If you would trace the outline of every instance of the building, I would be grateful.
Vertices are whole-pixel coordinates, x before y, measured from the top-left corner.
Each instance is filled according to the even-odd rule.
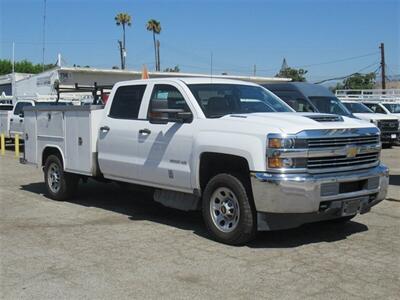
[[[12,74],[1,75],[0,78],[0,100],[8,100],[12,98],[13,92],[13,88],[15,87],[15,83],[20,80],[27,78],[28,78],[34,74],[22,73],[10,73]]]
[[[13,101],[20,99],[29,98],[34,99],[43,96],[52,97],[56,97],[57,93],[56,86],[73,87],[77,84],[80,86],[93,86],[96,84],[100,86],[112,86],[117,82],[137,79],[141,79],[142,71],[136,71],[105,69],[85,68],[75,67],[58,67],[39,74],[27,76],[16,81]],[[290,81],[292,79],[284,78],[249,76],[217,75],[213,75],[214,78],[224,78],[242,80],[261,84],[265,83]],[[161,72],[148,72],[150,78],[183,77],[210,77],[210,75],[187,73]]]

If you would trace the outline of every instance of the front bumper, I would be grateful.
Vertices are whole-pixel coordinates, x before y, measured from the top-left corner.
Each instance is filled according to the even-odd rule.
[[[344,200],[363,198],[363,201],[367,201],[359,213],[365,213],[374,205],[381,201],[386,197],[389,179],[389,172],[387,167],[381,164],[373,168],[348,172],[344,172],[332,174],[291,174],[251,173],[251,180],[253,196],[256,209],[259,215],[259,230],[265,230],[278,229],[295,227],[302,224],[315,221],[322,219],[330,219],[339,217],[338,213],[341,209],[341,202]],[[283,216],[288,221],[286,225],[280,221],[279,225],[263,224],[262,218],[267,218],[270,214],[270,219]],[[294,219],[300,219],[292,224],[291,224]],[[289,220],[293,216],[293,220]]]
[[[382,131],[381,134],[381,142],[384,143],[394,143],[399,140],[400,136],[400,135],[399,131]]]

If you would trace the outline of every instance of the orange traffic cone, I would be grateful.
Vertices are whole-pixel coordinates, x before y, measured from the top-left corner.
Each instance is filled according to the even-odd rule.
[[[146,65],[143,65],[142,74],[142,79],[149,79],[149,76],[148,71]]]

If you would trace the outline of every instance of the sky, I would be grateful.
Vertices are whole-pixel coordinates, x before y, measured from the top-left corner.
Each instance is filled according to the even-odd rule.
[[[161,69],[179,65],[182,72],[211,73],[211,55],[213,74],[224,73],[241,75],[252,75],[256,64],[256,74],[260,76],[273,76],[278,72],[284,57],[290,67],[302,67],[308,71],[307,79],[312,82],[359,72],[371,72],[377,70],[380,59],[379,44],[385,42],[385,52],[388,75],[400,74],[400,0],[328,0],[287,0],[129,0],[46,0],[45,45],[45,63],[55,63],[58,52],[63,56],[63,64],[68,66],[77,65],[105,68],[120,65],[117,40],[121,39],[122,28],[115,25],[114,16],[120,12],[126,12],[133,17],[132,26],[127,28],[127,69],[141,70],[144,63],[150,70],[154,70],[154,53],[152,36],[145,26],[149,18],[161,21],[162,31],[158,37],[161,44]],[[12,42],[15,42],[15,60],[27,59],[36,63],[42,63],[44,0],[0,0],[0,59],[12,59]]]

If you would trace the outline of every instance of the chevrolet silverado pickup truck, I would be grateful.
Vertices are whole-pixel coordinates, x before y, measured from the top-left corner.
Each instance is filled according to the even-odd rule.
[[[380,129],[381,133],[381,142],[385,145],[392,146],[398,141],[400,133],[400,124],[399,120],[396,116],[383,114],[381,113],[376,113],[368,107],[359,101],[341,100],[348,110],[352,112],[355,116],[363,120],[368,121],[376,125]]]
[[[76,106],[40,106],[25,108],[25,152],[21,162],[33,164],[44,169],[44,179],[48,194],[53,199],[64,200],[73,195],[80,180],[85,181],[88,177],[102,181],[116,181],[150,187],[154,190],[154,200],[168,207],[185,210],[201,210],[206,227],[215,240],[232,245],[243,244],[252,239],[258,230],[275,230],[295,227],[306,223],[322,221],[346,222],[359,213],[365,213],[386,197],[388,182],[388,170],[380,161],[380,132],[375,125],[356,119],[329,114],[297,113],[276,96],[261,86],[247,82],[212,78],[169,78],[127,81],[115,84],[105,106],[96,105]]]

